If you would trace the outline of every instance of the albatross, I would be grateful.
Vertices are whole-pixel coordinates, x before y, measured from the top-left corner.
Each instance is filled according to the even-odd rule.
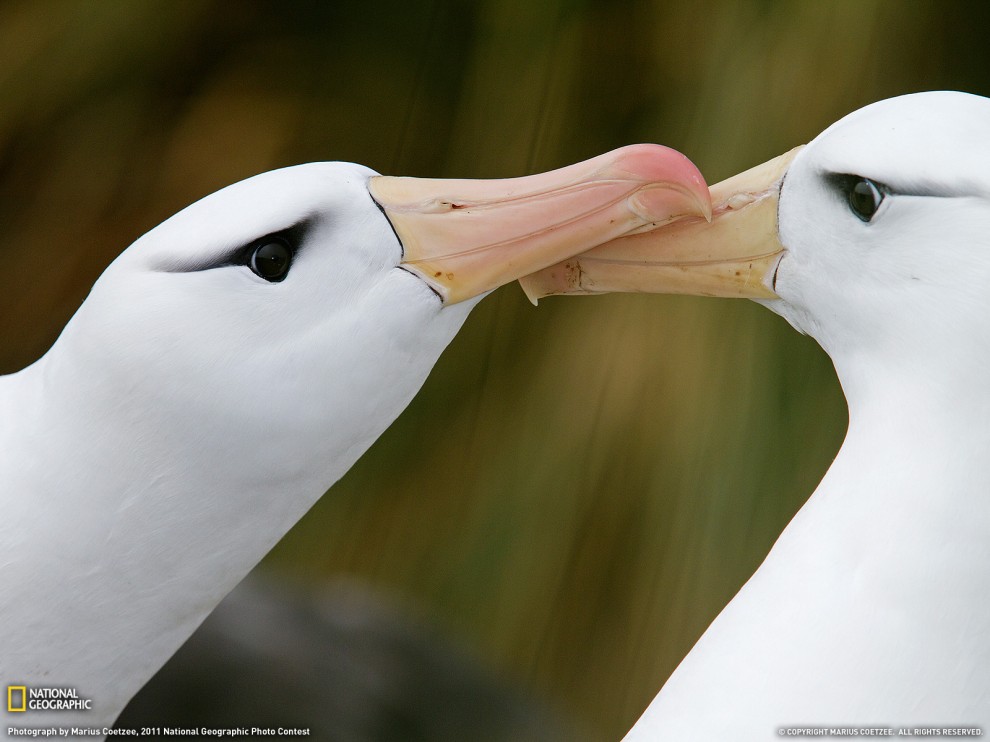
[[[493,288],[612,238],[689,214],[710,214],[709,192],[699,172],[682,154],[657,145],[634,145],[551,173],[494,181],[393,178],[350,163],[314,163],[269,172],[230,186],[186,208],[136,241],[107,268],[51,349],[34,365],[0,379],[0,679],[8,686],[21,686],[12,703],[28,707],[18,723],[106,730],[129,700],[216,605],[403,410],[476,303]],[[53,688],[74,698],[44,699]]]
[[[613,242],[523,280],[529,294],[665,291],[754,298],[818,341],[831,358],[848,403],[849,425],[842,447],[817,489],[783,532],[761,566],[705,632],[625,739],[630,740],[768,740],[786,736],[793,727],[986,728],[990,720],[990,218],[990,99],[957,92],[927,92],[872,104],[836,122],[806,146],[712,187],[714,217],[710,225],[697,219]]]

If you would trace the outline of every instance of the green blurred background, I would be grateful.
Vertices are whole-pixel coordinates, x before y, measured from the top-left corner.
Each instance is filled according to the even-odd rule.
[[[990,4],[983,2],[508,0],[409,2],[184,2],[4,0],[0,7],[0,250],[5,269],[0,290],[0,372],[16,371],[44,353],[102,270],[131,241],[186,204],[238,179],[275,167],[313,160],[350,159],[391,174],[491,178],[548,170],[636,141],[660,142],[687,153],[713,182],[804,142],[848,111],[892,95],[940,87],[990,94]],[[706,626],[755,568],[827,468],[845,432],[845,406],[827,356],[772,314],[750,302],[650,296],[547,299],[534,310],[516,286],[508,286],[481,303],[407,411],[261,565],[269,573],[316,581],[346,574],[387,589],[481,654],[502,674],[604,738],[616,738],[630,726]]]

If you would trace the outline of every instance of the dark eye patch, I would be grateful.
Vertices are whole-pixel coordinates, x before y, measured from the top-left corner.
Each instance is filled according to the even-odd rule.
[[[190,273],[234,266],[246,266],[261,277],[274,283],[284,279],[290,265],[303,248],[306,236],[312,225],[312,220],[307,219],[284,229],[272,232],[231,249],[221,252],[198,263],[169,264],[160,268],[163,272],[176,273]]]

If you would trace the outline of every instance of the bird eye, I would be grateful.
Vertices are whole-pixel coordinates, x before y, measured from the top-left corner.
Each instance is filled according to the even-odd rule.
[[[866,178],[858,178],[852,183],[848,193],[848,201],[851,209],[863,222],[870,222],[880,206],[884,198],[884,193],[876,183]]]
[[[260,277],[273,283],[282,281],[288,273],[292,259],[292,249],[288,241],[280,237],[268,237],[259,242],[251,249],[247,263],[251,270]]]

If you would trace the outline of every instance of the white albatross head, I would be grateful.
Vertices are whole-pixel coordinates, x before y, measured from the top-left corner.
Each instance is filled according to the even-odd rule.
[[[897,97],[862,108],[828,128],[795,156],[781,184],[778,221],[779,240],[784,249],[771,284],[781,299],[763,302],[800,330],[814,337],[838,363],[846,357],[879,354],[895,365],[925,361],[916,354],[945,355],[961,333],[988,348],[990,326],[990,190],[990,99],[961,93],[935,92]]]
[[[315,163],[268,172],[221,190],[180,212],[135,242],[106,270],[49,352],[33,365],[0,381],[0,677],[13,684],[69,686],[93,703],[93,711],[79,714],[34,714],[32,722],[108,726],[129,699],[227,593],[403,410],[476,303],[491,289],[613,237],[688,214],[710,214],[709,192],[696,168],[678,152],[653,145],[635,145],[551,173],[491,182],[393,178],[350,163]]]
[[[153,421],[169,442],[163,452],[186,477],[198,478],[197,461],[221,479],[262,484],[329,486],[406,405],[473,307],[489,290],[610,236],[707,207],[703,179],[684,156],[663,147],[640,144],[549,173],[505,180],[479,181],[383,177],[364,167],[347,163],[314,163],[268,172],[228,187],[186,208],[135,242],[103,274],[44,362],[49,379],[63,372],[62,384],[100,415],[119,405]]]

